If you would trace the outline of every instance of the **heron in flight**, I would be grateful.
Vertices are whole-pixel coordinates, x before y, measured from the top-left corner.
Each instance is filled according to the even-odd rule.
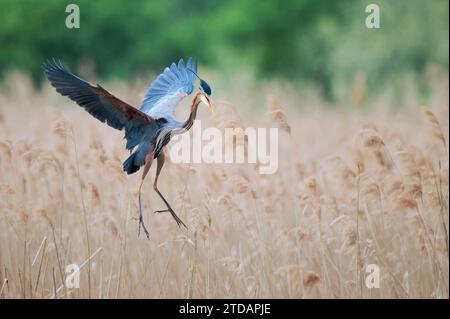
[[[157,160],[156,174],[153,185],[154,189],[166,205],[166,209],[154,211],[156,213],[169,212],[180,227],[187,227],[174,211],[157,186],[158,178],[165,161],[164,148],[174,134],[180,134],[190,129],[197,115],[197,108],[202,102],[208,106],[213,113],[214,109],[211,100],[211,88],[204,80],[199,78],[197,74],[197,63],[191,56],[185,64],[182,58],[177,64],[173,63],[162,72],[153,82],[150,86],[139,109],[132,106],[118,98],[98,84],[93,84],[71,73],[61,62],[54,59],[43,64],[43,71],[52,85],[60,94],[69,98],[99,120],[118,130],[125,130],[126,148],[130,151],[130,155],[123,164],[124,171],[128,174],[134,174],[144,165],[141,181],[138,188],[139,211],[139,235],[141,227],[149,239],[149,234],[143,219],[141,200],[141,191],[144,180],[152,165],[154,159]],[[189,118],[184,121],[178,121],[174,115],[174,110],[181,100],[193,92],[196,78],[200,80],[199,90],[195,93],[192,103]]]

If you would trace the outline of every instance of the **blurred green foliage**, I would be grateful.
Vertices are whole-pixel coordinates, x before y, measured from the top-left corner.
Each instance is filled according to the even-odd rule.
[[[98,74],[108,77],[122,77],[145,73],[150,70],[159,71],[165,66],[181,57],[196,56],[205,65],[227,72],[233,72],[241,68],[252,70],[261,78],[283,77],[292,80],[305,80],[318,84],[326,97],[333,97],[339,89],[352,84],[357,73],[365,74],[369,87],[377,88],[388,80],[406,72],[422,73],[428,64],[437,64],[448,69],[448,0],[379,0],[375,1],[355,0],[223,0],[171,0],[157,1],[141,0],[125,1],[121,0],[73,1],[49,0],[0,0],[0,75],[12,68],[18,68],[31,73],[36,80],[42,78],[40,64],[49,57],[59,57],[72,67],[87,60],[94,61]],[[381,29],[367,29],[365,7],[370,3],[377,3],[381,9]],[[66,29],[66,7],[70,3],[79,4],[81,14],[81,29]]]

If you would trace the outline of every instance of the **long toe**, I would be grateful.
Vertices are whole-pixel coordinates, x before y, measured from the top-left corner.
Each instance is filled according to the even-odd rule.
[[[182,224],[187,230],[188,228],[182,220],[172,211],[170,211],[173,217],[177,223],[177,224],[180,228]]]
[[[141,220],[140,219],[139,226],[139,231],[138,236],[139,236],[141,225],[142,227],[142,228],[147,238],[149,239],[150,235],[149,237],[149,233],[143,221]]]
[[[165,210],[158,210],[154,211],[155,215],[157,213],[169,212],[169,210],[167,209],[163,209]]]

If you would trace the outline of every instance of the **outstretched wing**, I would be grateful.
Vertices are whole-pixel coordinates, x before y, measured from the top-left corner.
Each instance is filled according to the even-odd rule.
[[[129,120],[140,120],[150,122],[155,120],[151,117],[135,108],[111,94],[99,85],[94,85],[75,75],[66,69],[60,61],[51,60],[43,64],[44,72],[51,83],[61,95],[68,97],[82,107],[93,116],[102,122],[106,123],[113,128],[120,130],[127,126]]]
[[[60,61],[52,60],[43,64],[44,72],[51,83],[61,95],[67,96],[97,119],[116,129],[121,130],[125,128],[125,137],[127,140],[127,149],[131,149],[139,143],[143,132],[155,124],[155,119],[135,108],[111,94],[99,85],[94,85],[75,75],[66,69]]]
[[[175,107],[185,95],[192,94],[194,87],[195,75],[193,72],[197,73],[197,63],[191,56],[185,66],[183,59],[179,60],[178,64],[172,63],[170,67],[166,67],[163,73],[160,74],[154,81],[149,88],[145,96],[142,104],[140,108],[141,111],[155,118],[163,117],[166,115],[172,115]]]

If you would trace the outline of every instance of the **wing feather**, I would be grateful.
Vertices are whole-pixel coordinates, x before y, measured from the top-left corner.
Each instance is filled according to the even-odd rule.
[[[197,63],[191,56],[188,60],[187,64],[185,64],[183,58],[179,60],[178,64],[174,63],[164,69],[164,70],[154,81],[149,88],[141,105],[140,110],[145,113],[156,118],[166,115],[172,115],[175,106],[182,98],[179,93],[191,94],[194,88],[193,84],[196,78],[194,73],[188,70],[188,68],[197,73]]]
[[[127,141],[126,148],[131,149],[142,142],[143,137],[147,137],[157,130],[158,123],[154,118],[137,109],[116,97],[99,85],[94,85],[87,81],[73,74],[59,61],[54,60],[50,60],[43,64],[44,72],[50,82],[61,95],[66,96],[83,108],[94,117],[114,128],[120,130],[125,129],[125,137]]]

